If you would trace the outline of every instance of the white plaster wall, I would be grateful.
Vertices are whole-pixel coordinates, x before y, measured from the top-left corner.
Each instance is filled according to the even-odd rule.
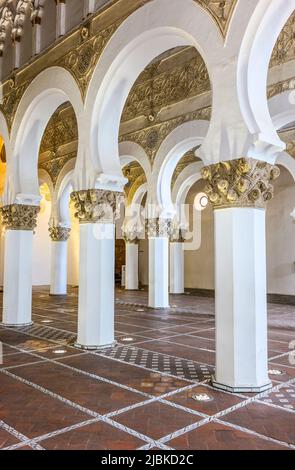
[[[50,218],[51,210],[51,202],[46,201],[43,197],[41,204],[41,210],[38,216],[37,225],[33,239],[33,251],[32,278],[33,286],[48,285],[50,284],[50,262],[51,242],[48,230],[48,223]]]
[[[185,278],[184,276],[185,288],[214,289],[214,236],[213,213],[212,209],[209,205],[201,214],[201,243],[199,249],[189,250],[185,250],[184,256]],[[194,198],[198,193],[203,191],[203,186],[202,181],[195,183],[189,192],[186,200],[186,204],[189,204],[190,218],[190,230],[193,230],[192,218]],[[196,232],[196,227],[194,229]]]
[[[68,241],[68,285],[77,286],[79,283],[79,226],[79,222],[74,216],[74,212],[71,208],[70,212],[71,228],[71,232],[70,237]]]
[[[147,286],[148,284],[148,241],[149,240],[145,239],[139,241],[139,262],[138,260],[139,266],[139,284]]]
[[[295,185],[293,179],[286,169],[281,166],[281,176],[275,183],[275,198],[268,204],[267,211],[266,225],[267,237],[267,266],[268,288],[268,293],[295,295],[295,227],[290,216],[290,212],[294,209],[295,203]]]
[[[42,285],[49,286],[50,284],[51,243],[51,241],[48,230],[48,223],[51,212],[51,203],[43,200],[42,201],[42,209],[38,217],[38,223],[33,240],[33,285],[38,286]],[[71,234],[68,243],[68,284],[70,285],[77,286],[79,282],[79,222],[74,218],[73,211],[71,211]]]

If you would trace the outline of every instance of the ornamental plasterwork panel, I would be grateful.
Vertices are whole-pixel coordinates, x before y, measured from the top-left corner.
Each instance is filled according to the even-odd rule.
[[[80,31],[81,39],[81,44],[70,52],[59,61],[58,65],[65,68],[71,72],[75,78],[80,88],[83,97],[85,97],[88,85],[96,65],[107,43],[115,32],[124,19],[123,17],[120,21],[116,22],[89,39],[90,35],[90,31],[89,27],[82,27]]]
[[[130,188],[127,194],[126,191],[126,187],[125,189],[125,193],[127,197],[127,203],[128,205],[132,203],[134,196],[138,188],[139,188],[144,184],[147,182],[146,177],[144,173],[142,171],[142,173],[135,181]]]
[[[289,153],[295,160],[295,141],[292,141],[287,144],[286,152]]]
[[[125,185],[124,190],[127,197],[128,197],[131,190],[138,179],[143,177],[142,184],[147,181],[146,180],[143,169],[140,164],[136,162],[133,162],[123,168],[123,173],[124,177],[128,179],[128,183]]]
[[[120,136],[119,141],[132,141],[142,146],[145,150],[152,164],[153,164],[155,156],[161,144],[171,131],[182,124],[189,121],[202,119],[203,120],[210,120],[211,112],[211,107],[206,107],[193,112],[184,114],[161,123],[127,134]]]
[[[50,176],[54,185],[56,184],[59,175],[66,163],[77,156],[76,152],[73,152],[60,157],[54,157],[46,161],[39,164],[39,168],[46,170],[47,172]]]
[[[7,83],[6,81],[5,93],[3,97],[0,105],[0,109],[3,113],[5,117],[7,122],[8,128],[10,131],[13,121],[16,111],[19,103],[26,89],[29,85],[29,80],[19,86],[16,85],[15,81],[15,77],[12,77]]]
[[[295,88],[295,76],[291,78],[277,83],[269,86],[267,94],[269,99],[276,95],[285,92],[283,91],[294,90]]]
[[[159,74],[158,69],[161,62],[158,62],[147,68],[145,72],[139,78],[132,89],[124,109],[122,117],[122,122],[130,120],[142,115],[156,115],[162,108],[183,100],[200,94],[210,90],[210,83],[209,76],[204,61],[194,48],[192,49],[193,57],[183,65],[173,66],[172,70],[166,70]]]
[[[172,178],[171,185],[171,189],[173,189],[175,183],[179,175],[185,168],[187,166],[192,163],[194,163],[199,160],[198,159],[195,154],[196,149],[198,148],[194,148],[186,153],[185,154],[180,160],[177,165],[174,171]]]
[[[214,20],[217,24],[220,30],[223,37],[225,37],[227,32],[231,17],[235,7],[237,3],[237,0],[193,0],[199,4],[209,12],[212,16]]]
[[[74,111],[69,102],[64,104],[54,113],[47,126],[44,134],[42,140],[40,148],[40,153],[46,152],[50,151],[56,153],[59,147],[70,142],[76,141],[78,138],[78,133],[77,122],[76,117]]]
[[[270,67],[277,66],[275,65],[280,65],[288,61],[295,59],[295,11],[291,16],[280,34],[272,54],[271,62],[270,63]]]

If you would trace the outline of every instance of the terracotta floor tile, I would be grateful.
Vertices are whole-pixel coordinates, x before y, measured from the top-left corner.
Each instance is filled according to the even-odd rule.
[[[260,399],[259,400],[265,403],[268,403],[276,405],[290,410],[294,410],[295,412],[295,386],[287,385],[283,387],[282,386],[279,390],[269,393],[267,396]]]
[[[295,414],[287,411],[282,410],[259,403],[252,403],[223,417],[223,421],[227,421],[254,431],[263,435],[285,442],[292,444],[295,444]]]
[[[39,436],[85,420],[90,416],[59,401],[29,386],[24,384],[13,378],[0,374],[0,419],[20,432],[30,438]]]
[[[210,423],[174,439],[166,443],[168,445],[178,450],[249,450],[286,450],[286,448],[244,432],[237,430],[231,428],[218,423]]]
[[[46,449],[51,450],[133,450],[145,444],[146,442],[107,424],[98,422],[59,435],[40,442],[40,445]]]
[[[169,398],[168,400],[183,406],[210,416],[233,406],[243,401],[243,399],[230,394],[225,393],[206,387],[200,385],[195,387],[191,389],[178,394],[176,394]],[[210,401],[196,401],[193,399],[194,395],[203,395],[204,393],[214,400]]]
[[[3,429],[0,428],[0,449],[16,444],[20,442],[20,440],[18,439],[13,435]]]
[[[91,373],[128,386],[140,391],[156,396],[164,394],[186,386],[189,382],[142,369],[141,368],[126,364],[121,364],[114,368],[114,363],[112,360],[102,357],[91,355],[84,355],[62,360],[60,362],[64,363]]]
[[[106,383],[99,381],[65,368],[58,364],[48,363],[22,368],[15,369],[14,373],[19,376],[31,381],[80,405],[98,413],[103,414],[123,408],[132,404],[144,401],[145,398],[140,395]]]
[[[99,413],[109,413],[137,403],[141,406],[115,416],[117,421],[153,438],[157,439],[204,418],[163,403],[141,404],[147,398],[139,393],[144,392],[154,397],[174,391],[174,395],[166,398],[171,404],[178,404],[209,416],[234,406],[253,394],[245,394],[244,398],[225,393],[197,383],[209,379],[214,371],[215,356],[214,299],[194,294],[170,297],[171,308],[160,310],[147,308],[148,290],[133,292],[116,289],[116,338],[122,343],[97,354],[86,353],[73,347],[77,332],[78,289],[69,287],[67,297],[51,297],[47,286],[33,289],[33,314],[34,326],[26,329],[7,329],[0,326],[0,341],[4,341],[4,366],[18,365],[10,371],[27,379],[79,405]],[[222,416],[223,424],[212,422],[172,440],[168,445],[180,449],[265,449],[282,448],[275,444],[250,433],[235,429],[236,424],[269,437],[294,442],[294,401],[293,386],[287,384],[277,392],[271,392],[257,402]],[[0,418],[29,438],[46,434],[88,420],[92,416],[0,372]],[[120,450],[135,449],[145,444],[142,440],[107,424],[100,422],[66,432],[39,443],[47,449],[116,449]],[[269,358],[289,351],[289,343],[294,336],[290,318],[294,316],[295,306],[268,304]],[[270,376],[275,384],[284,383],[295,377],[295,367],[291,367],[287,356],[269,361],[269,368],[282,370],[284,374]],[[133,391],[88,376],[63,366],[70,366],[133,389]],[[195,402],[190,396],[196,393],[205,393],[213,397],[213,402]],[[16,443],[15,438],[2,432],[0,427],[0,447]],[[27,365],[40,359],[28,353],[34,350],[45,360],[42,364]],[[181,392],[181,388],[195,382],[195,386],[188,392]],[[122,341],[125,336],[135,338],[129,343]],[[21,353],[10,346],[18,346],[26,351]],[[23,446],[20,450],[32,449],[28,446]],[[234,424],[225,423],[227,419]],[[43,320],[52,320],[49,324]]]
[[[0,362],[0,369],[5,368],[13,366],[20,366],[31,363],[36,362],[42,360],[33,356],[28,354],[22,353],[17,353],[15,354],[3,355],[2,365]]]
[[[180,345],[167,342],[158,340],[160,341],[156,341],[145,343],[138,343],[136,347],[142,347],[145,349],[150,350],[169,355],[175,356],[181,358],[211,365],[214,365],[215,361],[215,353],[208,351],[201,350],[195,349]]]
[[[114,418],[118,422],[146,435],[151,438],[155,439],[159,439],[175,431],[191,424],[197,422],[201,419],[200,417],[161,403],[154,403],[141,407],[137,408],[131,411],[126,412]]]

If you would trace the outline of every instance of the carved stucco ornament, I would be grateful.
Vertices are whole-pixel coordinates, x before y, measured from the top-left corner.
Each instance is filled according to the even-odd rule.
[[[185,239],[185,229],[181,227],[177,224],[172,224],[171,230],[170,233],[170,242],[173,243],[184,243]]]
[[[148,238],[157,237],[170,237],[172,228],[172,223],[171,219],[161,218],[151,218],[146,220],[146,231]]]
[[[67,241],[70,235],[71,230],[69,227],[61,226],[53,226],[49,228],[50,237],[53,242],[56,242]]]
[[[36,228],[37,224],[37,216],[40,210],[39,206],[28,205],[16,204],[12,204],[1,207],[2,224],[5,226],[6,230],[23,230],[32,231]]]
[[[266,203],[273,198],[273,187],[272,183],[280,174],[279,168],[265,162],[247,158],[242,158],[234,160],[223,162],[202,168],[202,176],[206,183],[204,190],[215,209],[233,207],[246,207],[265,208]]]
[[[113,223],[115,219],[119,217],[120,204],[124,202],[124,194],[120,192],[96,189],[91,189],[87,190],[83,190],[71,193],[71,199],[74,203],[74,206],[76,210],[75,217],[79,219],[80,223]]]

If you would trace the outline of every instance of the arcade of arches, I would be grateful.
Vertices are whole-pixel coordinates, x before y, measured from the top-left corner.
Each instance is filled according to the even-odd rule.
[[[0,182],[1,204],[0,275],[3,303],[0,331],[1,351],[0,380],[0,449],[294,449],[295,369],[294,345],[295,266],[295,0],[22,0],[0,1],[0,73],[1,79],[0,130]]]

